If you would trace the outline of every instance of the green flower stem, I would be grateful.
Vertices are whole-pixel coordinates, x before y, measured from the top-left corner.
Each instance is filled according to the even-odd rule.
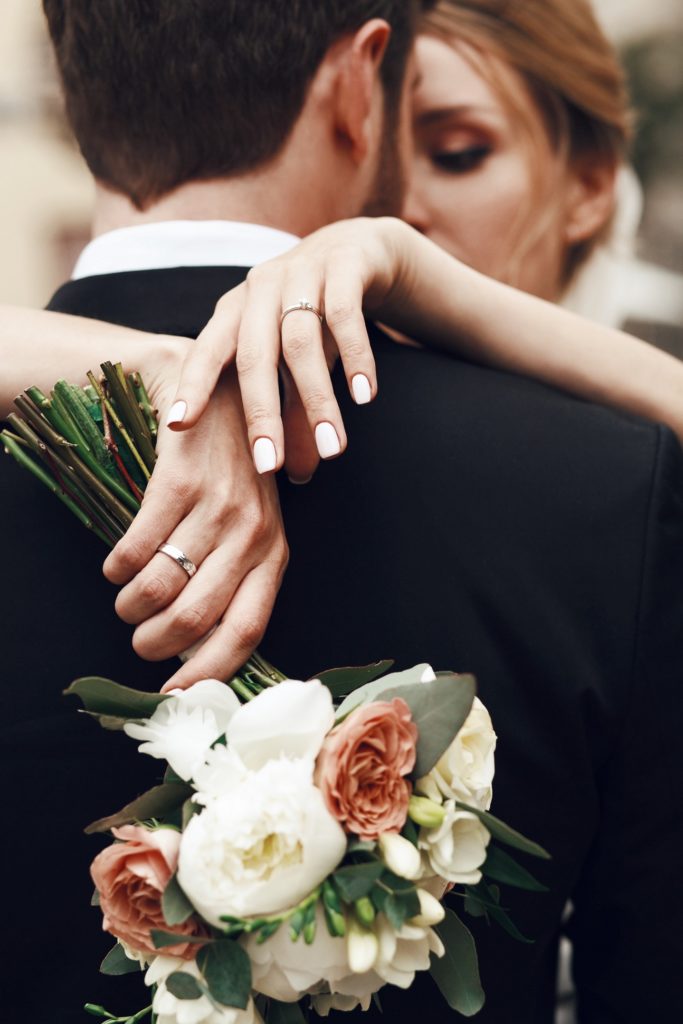
[[[254,651],[247,663],[248,666],[252,666],[259,674],[267,678],[268,682],[267,685],[274,685],[282,681],[286,680],[287,677],[266,660],[258,651]]]
[[[96,392],[103,408],[103,419],[106,412],[113,422],[139,468],[146,482],[150,479],[151,471],[142,457],[118,413],[112,400],[108,398],[104,390],[93,374],[89,371],[88,378],[93,388]]]
[[[228,684],[235,694],[241,699],[246,702],[251,701],[256,694],[249,688],[239,676],[236,676],[228,681]]]
[[[134,441],[137,450],[144,461],[150,475],[156,462],[156,455],[151,436],[131,388],[123,373],[121,364],[114,365],[110,362],[104,362],[101,367],[109,387],[110,399],[114,404],[127,430]]]
[[[143,380],[139,372],[135,371],[129,374],[128,378],[153,441],[156,441],[158,430],[157,411],[153,406]]]

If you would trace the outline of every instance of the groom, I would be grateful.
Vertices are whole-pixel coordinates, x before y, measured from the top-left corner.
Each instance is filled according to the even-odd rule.
[[[270,659],[301,679],[326,665],[362,663],[390,655],[403,667],[418,661],[475,673],[499,735],[494,812],[543,844],[554,856],[542,874],[548,894],[504,895],[517,925],[536,942],[521,944],[479,922],[476,931],[487,1003],[480,1020],[497,1024],[551,1024],[562,910],[569,898],[581,1022],[674,1022],[683,1012],[678,976],[683,928],[679,873],[683,857],[680,749],[683,672],[683,454],[669,431],[555,394],[533,383],[390,342],[378,331],[374,336],[381,395],[369,409],[357,410],[337,389],[351,444],[343,459],[321,468],[308,488],[280,487],[292,561],[262,649]],[[284,9],[281,0],[150,0],[146,3],[44,0],[72,123],[98,186],[94,241],[81,256],[76,279],[59,289],[51,308],[193,337],[203,327],[221,293],[244,279],[247,263],[274,255],[287,239],[369,208],[395,213],[400,198],[405,64],[413,5],[399,0],[308,0]],[[386,993],[385,1011],[436,1022],[454,1020],[427,978],[411,994]],[[88,969],[76,966],[84,992]]]

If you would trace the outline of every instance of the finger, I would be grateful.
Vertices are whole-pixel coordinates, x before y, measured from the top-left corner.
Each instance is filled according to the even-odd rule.
[[[104,576],[111,582],[120,585],[130,582],[153,558],[160,544],[165,543],[192,506],[193,495],[187,481],[179,478],[167,478],[166,474],[158,475],[162,466],[159,462],[146,490],[140,509],[126,533],[110,553],[103,565]]]
[[[191,578],[172,556],[164,553],[156,553],[149,562],[118,594],[115,607],[120,618],[127,623],[137,625],[157,614],[170,605],[187,585]],[[199,571],[213,547],[206,536],[206,525],[199,513],[194,511],[173,531],[166,542],[181,550],[194,564]]]
[[[285,470],[291,482],[297,484],[304,484],[309,482],[318,467],[320,459],[313,435],[310,428],[306,413],[297,390],[286,368],[282,374],[284,391],[283,414],[283,422],[285,441]]]
[[[377,390],[376,368],[362,307],[363,297],[362,282],[350,283],[346,274],[329,272],[325,292],[325,319],[326,325],[334,340],[343,364],[349,389],[356,404],[367,404],[376,396]]]
[[[245,574],[245,566],[238,564],[237,547],[224,545],[208,556],[196,574],[181,591],[175,601],[156,615],[139,625],[134,634],[133,646],[137,654],[146,660],[159,661],[180,654],[205,636],[219,620],[232,600]],[[251,571],[251,564],[246,571]]]
[[[166,426],[178,431],[189,429],[196,424],[205,410],[222,371],[235,357],[244,296],[244,286],[240,285],[222,297],[217,304],[213,315],[190,348],[184,361],[175,397],[166,421]]]
[[[256,284],[250,284],[239,333],[236,360],[237,370],[249,441],[257,471],[263,475],[281,468],[284,458],[284,440],[281,415],[278,373],[280,350],[279,323],[280,294],[277,286],[255,277]]]
[[[294,310],[285,317],[281,325],[282,349],[285,362],[298,391],[321,458],[326,459],[338,456],[346,447],[346,435],[341,414],[333,389],[323,347],[322,327],[318,316],[310,310]],[[316,306],[319,289],[315,291],[313,283],[309,281],[307,294],[315,297],[309,300]],[[295,294],[295,285],[287,283],[283,291],[284,296]],[[301,288],[300,282],[296,287]]]
[[[275,564],[262,563],[245,577],[221,623],[213,634],[200,649],[162,688],[162,693],[177,687],[185,689],[201,679],[208,678],[229,679],[244,663],[261,641],[268,622],[281,580],[281,572]]]

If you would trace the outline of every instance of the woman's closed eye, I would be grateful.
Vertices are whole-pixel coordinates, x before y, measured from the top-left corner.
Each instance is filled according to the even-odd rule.
[[[445,150],[433,153],[431,157],[432,163],[441,170],[451,174],[465,174],[475,169],[481,165],[491,152],[491,145],[480,144],[454,150]]]

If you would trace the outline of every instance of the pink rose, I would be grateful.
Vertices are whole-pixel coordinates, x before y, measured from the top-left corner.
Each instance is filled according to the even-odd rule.
[[[197,944],[184,943],[158,950],[154,947],[150,933],[152,929],[170,930],[188,935],[202,934],[202,927],[192,917],[182,925],[170,929],[163,916],[161,902],[163,892],[176,870],[181,835],[173,829],[165,828],[150,830],[140,826],[128,825],[111,830],[118,841],[100,852],[91,865],[91,875],[100,897],[100,903],[104,918],[102,927],[138,952],[174,956],[192,960],[197,953]]]
[[[316,783],[321,790],[330,813],[340,821],[346,830],[366,840],[374,840],[384,832],[399,832],[405,823],[412,786],[406,778],[415,765],[418,730],[412,720],[409,707],[402,699],[396,698],[389,702],[368,703],[353,712],[325,738],[317,760]]]

